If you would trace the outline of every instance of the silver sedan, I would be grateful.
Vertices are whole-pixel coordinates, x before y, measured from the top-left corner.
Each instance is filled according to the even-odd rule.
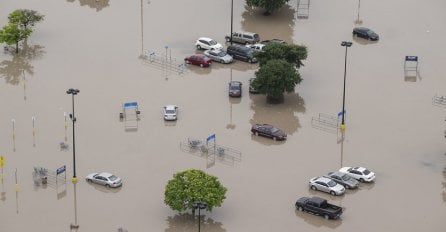
[[[330,179],[326,177],[313,177],[309,182],[310,188],[313,190],[317,190],[329,193],[334,196],[344,194],[345,190],[344,186],[341,185]]]
[[[204,55],[205,55],[215,61],[218,62],[226,64],[234,62],[233,61],[233,57],[228,54],[224,51],[220,50],[206,50],[205,52],[204,50]]]

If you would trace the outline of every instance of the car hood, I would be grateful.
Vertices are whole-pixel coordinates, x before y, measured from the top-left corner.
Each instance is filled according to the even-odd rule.
[[[332,190],[340,192],[345,191],[345,189],[342,185],[338,184],[333,187],[331,187]]]

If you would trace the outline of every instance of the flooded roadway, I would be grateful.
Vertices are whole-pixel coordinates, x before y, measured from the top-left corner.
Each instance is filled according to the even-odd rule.
[[[284,104],[277,105],[267,104],[263,95],[248,95],[248,79],[254,76],[257,65],[238,61],[230,65],[213,64],[211,68],[190,67],[181,75],[155,67],[140,57],[149,51],[179,64],[186,55],[195,53],[194,42],[199,36],[208,36],[222,42],[230,29],[230,1],[212,0],[164,0],[138,1],[72,0],[47,3],[28,0],[0,2],[0,25],[6,25],[9,12],[20,8],[33,9],[45,15],[45,20],[38,25],[20,55],[0,52],[0,152],[6,159],[0,191],[0,231],[70,231],[70,224],[77,221],[80,231],[116,231],[120,227],[132,231],[197,231],[197,223],[188,212],[180,215],[163,204],[165,185],[174,173],[189,168],[198,168],[217,176],[228,189],[227,197],[222,206],[204,214],[201,231],[229,232],[234,231],[445,231],[446,201],[446,169],[444,108],[432,105],[432,96],[445,93],[446,79],[441,75],[445,58],[445,2],[437,0],[362,1],[358,12],[358,1],[324,0],[311,2],[308,19],[297,18],[296,0],[272,16],[264,17],[261,10],[253,10],[244,6],[244,1],[234,1],[234,30],[255,31],[264,39],[276,38],[308,46],[309,56],[300,70],[303,80],[294,93],[286,95]],[[349,165],[369,167],[377,176],[375,184],[362,184],[359,190],[347,192],[346,196],[334,197],[308,189],[308,180],[312,177]],[[200,154],[183,152],[179,144],[189,137],[204,139],[215,132],[217,143],[242,151],[241,160],[216,160],[213,164]],[[347,129],[343,141],[340,135],[312,126],[312,118],[322,113],[335,115],[341,110],[345,50],[339,43],[345,40],[354,42],[348,50],[346,93]],[[293,205],[298,196],[321,196],[345,208],[342,220],[332,221],[295,211]],[[71,97],[64,92],[71,87],[81,90],[75,98],[76,126],[76,168],[79,181],[76,187],[76,203],[73,185],[69,180],[72,175],[71,124],[65,129],[64,112],[71,112]],[[67,184],[44,188],[34,186],[32,173],[36,165],[54,170],[67,164]],[[124,178],[122,189],[110,190],[85,183],[84,176],[95,171],[110,171]],[[249,130],[253,123],[272,123],[288,132],[287,142],[277,142],[252,136]],[[124,122],[118,120],[123,102],[137,101],[142,115],[136,131],[126,131]],[[371,43],[351,37],[351,32],[358,20],[380,34],[380,42]],[[403,60],[405,55],[417,55],[420,59],[418,77],[404,77]],[[166,103],[180,106],[179,119],[176,123],[164,123],[160,110]],[[227,84],[230,80],[243,81],[243,97],[238,100],[228,99]],[[69,144],[68,150],[60,149],[61,141]],[[15,191],[15,170],[20,191]],[[35,120],[34,136],[32,126],[32,116]]]

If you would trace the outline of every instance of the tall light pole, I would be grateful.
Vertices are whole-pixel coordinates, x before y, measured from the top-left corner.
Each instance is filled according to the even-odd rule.
[[[230,39],[230,43],[232,46],[233,42],[232,40],[233,32],[233,0],[231,0],[231,26]]]
[[[70,117],[72,121],[73,129],[73,173],[72,182],[75,183],[77,182],[76,172],[76,168],[75,151],[75,124],[76,120],[74,108],[74,96],[78,94],[80,90],[71,88],[65,92],[68,94],[71,94],[72,96],[72,114],[70,114]]]
[[[352,42],[342,41],[340,45],[345,47],[345,58],[344,73],[344,77],[343,94],[343,98],[342,113],[341,111],[342,115],[341,129],[344,130],[345,128],[345,96],[346,78],[346,73],[347,55],[347,49],[352,46]]]
[[[198,201],[199,202],[194,202],[192,206],[193,206],[194,209],[198,209],[198,214],[199,212],[198,219],[198,232],[200,232],[200,226],[201,216],[200,211],[201,209],[205,209],[207,206],[208,205],[204,202]]]

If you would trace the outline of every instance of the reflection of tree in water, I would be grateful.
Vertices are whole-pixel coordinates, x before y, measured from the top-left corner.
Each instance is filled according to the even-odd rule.
[[[294,18],[295,9],[290,7],[287,3],[281,9],[271,15],[267,16],[263,15],[265,9],[257,8],[252,8],[245,5],[245,10],[242,14],[243,19],[241,23],[242,30],[247,31],[254,32],[259,34],[262,40],[271,39],[275,38],[284,40],[290,43],[293,41],[293,34],[294,24],[295,16]]]
[[[254,112],[253,117],[249,122],[253,125],[257,123],[264,123],[271,124],[283,130],[288,134],[292,134],[298,130],[301,126],[297,117],[296,113],[305,113],[305,106],[304,99],[297,93],[284,94],[284,102],[280,104],[267,104],[265,95],[255,95],[255,97],[251,97],[252,99],[251,108]]]
[[[5,60],[0,63],[0,77],[4,77],[6,82],[13,85],[18,85],[20,82],[20,78],[24,78],[23,73],[33,75],[34,73],[34,67],[30,63],[31,60],[38,59],[42,57],[45,52],[43,49],[43,46],[38,45],[34,45],[30,46],[25,42],[22,46],[22,48],[17,55],[14,50],[9,53],[13,56],[12,60]]]
[[[103,10],[101,9],[105,8],[109,6],[109,0],[79,0],[80,5],[82,6],[86,5],[93,9],[96,9],[97,12]],[[73,2],[76,0],[66,0],[69,2]]]
[[[194,215],[189,213],[182,214],[178,214],[173,217],[168,216],[167,221],[169,227],[164,232],[194,232],[198,230],[198,216],[194,217]],[[225,232],[226,230],[222,227],[222,223],[217,222],[210,218],[206,218],[206,217],[202,215],[201,228],[202,231],[213,232]]]

